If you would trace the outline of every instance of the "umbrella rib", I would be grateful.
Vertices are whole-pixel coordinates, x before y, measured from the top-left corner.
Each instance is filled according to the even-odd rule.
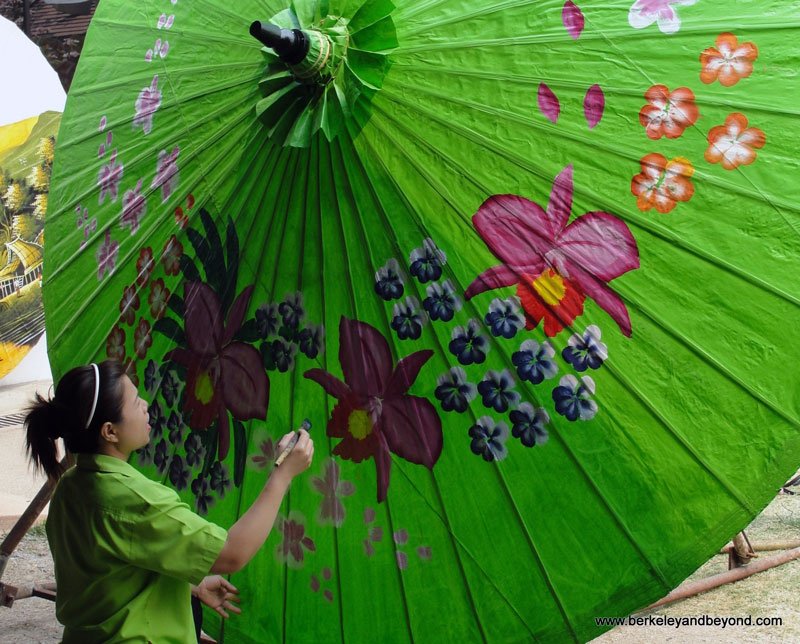
[[[359,157],[354,150],[350,150],[353,166],[357,165],[365,187],[369,190],[372,203],[383,221],[383,229],[385,233],[392,230],[386,210],[376,192],[367,179],[368,175]],[[460,557],[456,555],[459,567],[473,612],[476,617],[476,623],[484,643],[488,641],[477,611],[475,600],[462,563]],[[396,235],[391,235],[391,243],[397,256],[403,257],[404,253],[400,246]],[[431,478],[441,503],[441,511],[446,515],[446,511],[437,481],[431,471]],[[359,217],[361,224],[360,229],[363,243],[369,244],[363,217]],[[400,358],[400,352],[392,334],[388,334],[388,340],[394,350],[394,355]],[[449,519],[443,520],[439,513],[435,512],[444,525],[449,536],[454,540],[454,536],[450,527]],[[401,470],[408,481],[409,478],[402,467],[399,459],[392,458],[393,468]],[[527,626],[519,614],[498,589],[499,593],[517,615],[523,625]],[[384,328],[389,328],[389,321],[385,309],[382,308]],[[432,334],[434,341],[440,352],[443,356],[443,349],[436,334]],[[415,293],[418,298],[422,296],[418,286],[414,283]],[[423,238],[425,234],[424,229],[418,228]],[[398,199],[405,200],[402,194],[397,193]],[[458,553],[458,549],[454,546],[454,552]],[[409,286],[413,281],[409,280]]]
[[[715,472],[686,441],[686,440],[653,406],[611,363],[606,366],[610,373],[639,400],[684,449],[744,508],[753,513],[753,508],[735,486]],[[410,137],[414,138],[427,148],[431,145],[406,128],[381,111],[382,115],[390,120]],[[668,584],[654,564],[641,553],[650,566],[660,576],[666,587]],[[398,144],[395,148],[400,151],[413,166],[417,164],[406,154],[402,152],[403,148]],[[472,179],[470,179],[482,193],[489,194],[488,190]],[[382,129],[384,136],[397,143],[395,139],[386,130]],[[421,168],[417,167],[418,172],[430,183],[432,178],[421,172]],[[563,325],[573,333],[577,333],[576,329],[570,324]],[[448,159],[449,164],[458,170],[452,160]],[[592,486],[591,478],[586,473],[586,478]],[[373,123],[374,128],[381,129],[377,124]],[[621,519],[617,518],[622,526]],[[632,543],[636,543],[631,539]]]
[[[322,196],[323,192],[322,179],[322,147],[319,137],[315,137],[312,141],[313,150],[316,156],[318,170],[316,185],[316,213],[317,233],[313,240],[317,243],[316,256],[322,259],[320,270],[324,275],[325,241],[322,211]],[[334,557],[336,570],[337,598],[337,609],[339,617],[340,642],[345,643],[345,629],[343,603],[342,573],[339,549],[338,529],[333,529]],[[323,290],[320,290],[321,323],[327,328],[328,313]],[[329,355],[327,348],[323,353],[323,363],[318,353],[317,359],[318,365],[330,374]],[[321,395],[326,418],[330,418],[331,412],[328,394],[323,391]],[[333,463],[333,448],[331,436],[325,431],[328,456]],[[332,178],[332,170],[329,162],[327,168],[328,172],[327,176]],[[338,204],[334,201],[329,207],[338,209]],[[338,212],[336,219],[340,219]]]
[[[353,198],[351,202],[354,224],[361,219],[359,207],[352,189],[352,183],[347,175],[347,165],[344,161],[345,155],[338,139],[330,143],[331,155],[331,166],[333,182],[339,185],[341,191]],[[414,640],[404,580],[399,567],[395,566],[399,583],[408,632],[409,641],[413,642]],[[351,254],[348,250],[347,237],[344,230],[343,217],[338,217],[339,222],[343,252],[347,260],[348,267],[352,267],[352,259]],[[357,318],[360,318],[357,311],[357,301],[353,296],[355,292],[350,277],[353,273],[352,269],[347,271],[347,279],[350,287],[347,292],[351,295],[351,303]],[[388,496],[384,501],[390,531],[394,534],[394,525]],[[366,239],[361,239],[362,246],[369,254],[369,246]],[[396,560],[397,544],[392,540]],[[334,162],[334,153],[336,153],[338,164]],[[359,229],[363,236],[363,223]],[[338,165],[339,171],[335,170]]]

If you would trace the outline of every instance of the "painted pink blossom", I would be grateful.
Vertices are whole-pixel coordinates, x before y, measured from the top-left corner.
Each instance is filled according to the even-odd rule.
[[[167,275],[177,275],[180,271],[180,259],[183,253],[183,247],[175,235],[172,235],[165,245],[161,260],[165,271]]]
[[[100,132],[104,131],[107,124],[107,116],[103,115],[100,120],[98,127],[98,129]]]
[[[118,199],[119,184],[122,178],[124,170],[124,165],[116,162],[117,154],[116,148],[112,153],[109,162],[102,167],[98,175],[98,185],[100,186],[99,203],[102,204],[108,195],[112,202]]]
[[[482,292],[517,285],[529,329],[544,319],[546,334],[553,336],[583,311],[572,299],[590,297],[615,320],[624,334],[629,337],[632,331],[630,319],[624,302],[608,285],[609,281],[639,266],[638,248],[632,234],[624,222],[608,212],[590,212],[577,217],[569,224],[573,200],[573,170],[570,164],[555,179],[546,210],[537,204],[517,195],[495,195],[486,200],[473,217],[473,225],[491,251],[502,263],[481,273],[467,288],[466,295],[468,299]]]
[[[252,464],[258,469],[265,469],[273,464],[276,458],[276,443],[270,438],[268,437],[258,442],[258,453],[250,457]]]
[[[344,382],[323,369],[311,369],[303,376],[320,384],[327,393],[338,400],[327,425],[327,436],[343,439],[333,448],[333,454],[358,463],[370,458],[375,460],[377,475],[377,498],[379,503],[385,499],[390,480],[391,454],[432,469],[440,456],[443,444],[442,423],[433,405],[425,398],[408,394],[423,365],[434,355],[430,350],[418,351],[400,360],[395,368],[388,342],[378,329],[364,322],[341,317],[339,328],[339,360],[343,372]]]
[[[333,525],[338,528],[343,524],[346,514],[345,509],[340,500],[341,497],[352,496],[355,492],[355,485],[349,481],[340,480],[340,468],[336,461],[330,460],[326,463],[323,477],[312,477],[312,484],[315,490],[324,496],[318,515],[318,521],[323,525]]]
[[[581,10],[572,0],[567,0],[564,5],[562,11],[562,21],[571,38],[577,40],[580,36],[584,28],[585,22],[584,16]]]
[[[150,283],[150,293],[148,297],[148,302],[152,316],[156,320],[160,319],[164,314],[166,310],[168,301],[170,297],[170,292],[165,286],[163,279],[160,278]]]
[[[135,115],[133,121],[133,127],[141,127],[145,135],[149,134],[152,129],[154,115],[161,105],[162,96],[161,92],[158,88],[158,75],[156,74],[153,78],[150,86],[142,89],[137,98],[135,104]]]
[[[152,188],[161,187],[162,203],[167,201],[172,193],[176,189],[179,179],[179,168],[176,162],[180,152],[178,145],[169,153],[165,150],[160,151],[158,157],[156,174],[151,184]]]
[[[149,280],[155,265],[152,249],[149,247],[143,247],[137,260],[136,265],[137,276],[136,281],[139,286],[142,287],[146,286]]]
[[[120,311],[120,321],[132,326],[135,319],[135,312],[140,308],[140,300],[135,285],[130,285],[124,289],[122,298],[119,305]]]
[[[134,351],[139,359],[145,359],[148,350],[152,344],[151,326],[148,320],[141,318],[134,332]]]
[[[126,352],[125,347],[126,335],[124,330],[117,325],[113,327],[112,331],[110,332],[106,342],[106,354],[109,359],[115,360],[121,363],[124,361]]]
[[[630,9],[628,19],[631,26],[637,29],[646,28],[655,22],[662,33],[671,34],[680,30],[681,22],[677,12],[676,6],[687,6],[694,5],[698,0],[636,0]]]
[[[315,542],[307,535],[303,517],[299,513],[291,512],[288,518],[279,517],[276,523],[279,530],[283,537],[282,543],[278,545],[276,554],[279,561],[286,564],[291,568],[297,568],[303,566],[305,551],[316,552]]]
[[[138,179],[136,186],[132,189],[126,191],[123,197],[122,210],[120,221],[120,226],[123,228],[130,227],[131,234],[135,234],[138,230],[141,220],[146,213],[146,201],[144,196],[141,192],[142,184],[142,180]]]
[[[106,229],[105,237],[96,254],[96,258],[98,266],[98,279],[101,281],[106,274],[110,275],[114,271],[119,251],[119,243],[115,241],[111,238],[110,231]]]

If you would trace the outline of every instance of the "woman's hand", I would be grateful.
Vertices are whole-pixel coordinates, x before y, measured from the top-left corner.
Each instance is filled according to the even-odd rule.
[[[239,601],[238,590],[229,581],[218,575],[206,576],[199,585],[192,588],[192,594],[196,596],[200,601],[214,610],[224,618],[229,618],[228,611],[240,614],[242,610],[233,603]]]
[[[291,478],[293,478],[308,468],[312,462],[314,450],[314,444],[308,433],[305,429],[299,429],[300,437],[292,450],[276,471],[284,473]],[[277,446],[276,453],[281,454],[295,434],[295,432],[290,432],[282,437]]]

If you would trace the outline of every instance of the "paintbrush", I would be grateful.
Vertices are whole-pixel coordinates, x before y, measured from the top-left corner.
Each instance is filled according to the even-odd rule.
[[[277,467],[281,465],[291,452],[297,443],[301,435],[299,430],[303,430],[309,431],[311,427],[311,423],[309,419],[304,419],[301,425],[292,437],[287,445],[275,461],[274,466]]]

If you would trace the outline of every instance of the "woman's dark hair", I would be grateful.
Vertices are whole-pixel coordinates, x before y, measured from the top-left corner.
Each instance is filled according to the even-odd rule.
[[[36,468],[45,472],[49,477],[58,478],[64,469],[58,458],[56,443],[58,438],[63,438],[67,449],[74,453],[96,453],[99,446],[99,429],[106,422],[118,423],[122,418],[123,398],[123,386],[121,380],[125,374],[125,368],[116,361],[108,360],[98,364],[99,376],[99,387],[96,407],[88,428],[86,424],[89,419],[94,398],[97,373],[92,365],[75,367],[63,376],[57,385],[53,398],[44,398],[38,393],[25,418],[27,450],[30,458]]]

